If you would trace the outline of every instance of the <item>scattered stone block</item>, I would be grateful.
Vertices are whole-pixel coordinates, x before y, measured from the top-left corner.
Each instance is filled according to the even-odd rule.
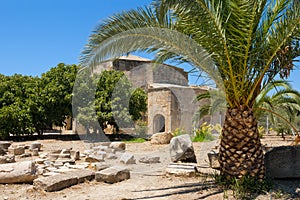
[[[31,150],[38,149],[38,151],[40,151],[42,146],[43,145],[39,142],[36,141],[30,144],[30,148],[29,149]]]
[[[47,158],[51,161],[54,161],[58,159],[60,154],[50,153],[52,154],[48,154]]]
[[[43,153],[38,156],[42,159],[46,159],[48,156],[48,154],[47,153]]]
[[[31,157],[33,155],[30,153],[25,153],[19,156],[21,158]]]
[[[192,142],[189,135],[187,134],[183,134],[185,135],[182,135],[172,138],[170,143],[170,147],[171,161],[174,162],[180,162],[178,161],[189,163],[197,163],[195,153],[193,147]]]
[[[9,147],[8,150],[9,153],[15,155],[21,155],[25,153],[25,149],[24,146],[18,146],[16,147]]]
[[[191,164],[183,163],[171,163],[167,166],[166,171],[166,172],[168,175],[183,176],[190,177],[195,176],[195,175],[198,171],[197,172],[197,168],[196,164],[190,163]]]
[[[80,151],[71,150],[70,152],[71,158],[75,160],[76,162],[76,160],[80,160]]]
[[[15,156],[13,155],[3,155],[5,156],[0,156],[0,164],[13,163],[15,162]]]
[[[61,154],[70,154],[71,153],[71,149],[62,149],[60,153]]]
[[[34,148],[36,149],[32,149],[32,156],[39,156],[39,152],[38,148]]]
[[[94,150],[84,150],[83,154],[86,155],[90,155],[94,153]]]
[[[115,155],[117,154],[110,153],[108,154],[107,154],[106,158],[111,160],[119,158]]]
[[[67,166],[72,169],[84,169],[89,167],[89,164],[85,163],[79,163],[81,164],[71,165]]]
[[[67,153],[65,153],[61,154],[63,153],[59,154],[58,158],[71,158],[71,155]]]
[[[97,155],[90,155],[85,158],[85,162],[103,162],[104,160],[103,154],[101,157],[101,155],[95,156]]]
[[[46,191],[49,192],[57,191],[85,181],[86,180],[90,180],[94,179],[95,175],[93,171],[87,170],[74,170],[76,171],[67,172],[64,174],[58,174],[47,177],[44,177],[38,178],[33,181],[33,185],[35,189],[41,189]]]
[[[51,152],[49,153],[54,154],[60,154],[61,152],[61,150],[59,149],[55,149],[57,150],[51,150]]]
[[[212,151],[207,154],[208,155],[209,163],[210,167],[214,169],[218,169],[220,168],[219,157],[219,153],[214,151]]]
[[[53,165],[53,166],[57,168],[65,165],[64,164],[64,163],[60,161],[55,161]]]
[[[136,160],[133,154],[127,153],[123,153],[120,159],[120,162],[126,164],[136,164]]]
[[[72,165],[75,164],[75,160],[74,160],[71,158],[59,158],[55,161],[62,162],[63,164],[68,163]]]
[[[150,164],[155,163],[160,163],[160,157],[155,156],[153,157],[149,157],[145,156],[145,157],[140,158],[139,162],[142,163]]]
[[[275,147],[271,150],[265,153],[265,160],[266,176],[270,178],[276,179],[287,178],[300,178],[300,146],[282,146],[278,147]]]
[[[44,162],[45,166],[53,166],[54,163],[52,161],[46,160]]]
[[[36,171],[36,166],[34,162],[29,161],[26,161],[22,162],[18,162],[14,163],[2,164],[0,166],[0,183],[8,183],[6,184],[15,183],[29,183],[33,181],[37,176]]]
[[[171,133],[167,132],[163,132],[159,133],[156,133],[151,136],[151,138],[150,143],[153,144],[169,144],[173,136]]]
[[[9,147],[11,146],[12,142],[6,141],[0,141],[0,151],[1,149],[5,152],[7,152]]]
[[[125,151],[126,147],[126,144],[123,142],[111,142],[111,145],[110,143],[109,148],[115,149],[117,151]]]
[[[103,157],[103,160],[106,156],[108,154],[104,151],[97,151],[93,153],[97,156]]]
[[[127,169],[119,167],[112,167],[105,169],[95,173],[95,177],[96,181],[101,182],[109,183],[111,184],[119,182],[126,180],[130,178],[130,171]]]
[[[6,151],[4,149],[0,148],[0,156],[2,156],[6,154]]]

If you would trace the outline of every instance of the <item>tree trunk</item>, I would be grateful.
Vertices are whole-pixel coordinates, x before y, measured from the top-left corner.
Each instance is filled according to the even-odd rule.
[[[220,164],[220,171],[221,175],[225,178],[241,178],[245,176],[255,177],[259,179],[264,179],[265,175],[264,164],[264,157],[258,131],[257,121],[253,114],[252,109],[246,108],[240,105],[240,108],[233,108],[235,109],[228,108],[225,118],[222,134],[220,148],[219,160]]]

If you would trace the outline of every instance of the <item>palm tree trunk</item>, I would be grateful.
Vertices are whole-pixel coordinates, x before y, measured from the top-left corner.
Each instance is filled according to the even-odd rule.
[[[259,179],[264,179],[265,175],[264,166],[264,157],[258,131],[257,121],[253,114],[252,109],[246,108],[240,105],[240,108],[228,108],[225,118],[222,134],[220,148],[219,160],[220,164],[221,176],[228,178],[241,178],[245,176],[256,177]]]

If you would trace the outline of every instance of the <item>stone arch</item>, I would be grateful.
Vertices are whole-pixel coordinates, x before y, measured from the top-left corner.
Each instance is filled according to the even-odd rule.
[[[166,121],[164,116],[160,114],[157,114],[153,119],[153,129],[154,133],[163,132],[165,132],[166,126]]]

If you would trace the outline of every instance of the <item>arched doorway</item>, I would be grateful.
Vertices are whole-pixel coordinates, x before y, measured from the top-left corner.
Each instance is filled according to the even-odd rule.
[[[163,115],[159,114],[158,114],[154,117],[153,122],[153,124],[154,128],[153,126],[154,133],[163,132],[165,132],[165,117]]]

